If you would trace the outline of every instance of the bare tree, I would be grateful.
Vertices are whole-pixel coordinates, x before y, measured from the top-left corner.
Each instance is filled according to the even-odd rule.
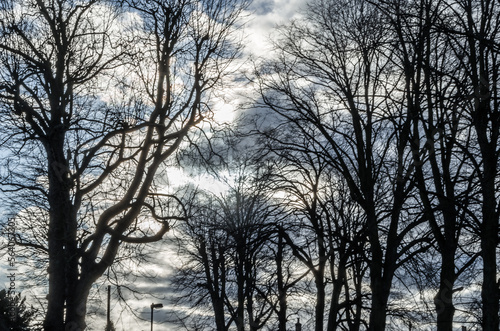
[[[478,249],[472,246],[465,247],[466,243],[473,234],[467,231],[471,220],[469,214],[476,188],[474,181],[474,171],[467,152],[471,149],[471,135],[470,126],[464,112],[460,110],[467,98],[462,95],[460,83],[463,79],[463,75],[458,58],[447,32],[443,27],[452,20],[447,2],[418,1],[406,4],[395,2],[374,2],[387,19],[395,33],[395,47],[394,56],[395,62],[405,76],[405,93],[404,102],[412,119],[411,144],[413,163],[410,165],[430,229],[432,230],[441,259],[438,291],[434,298],[438,330],[452,330],[455,310],[453,295],[457,291],[454,287],[458,278],[478,258]]]
[[[38,192],[47,207],[47,236],[38,243],[23,241],[20,245],[37,247],[47,255],[49,280],[48,301],[44,324],[45,330],[86,329],[87,299],[92,285],[111,265],[124,244],[144,244],[160,240],[169,229],[169,221],[185,217],[181,202],[176,197],[161,193],[155,182],[159,168],[174,154],[191,130],[199,124],[210,110],[210,92],[223,79],[223,72],[236,54],[232,28],[242,6],[242,2],[220,1],[130,1],[125,3],[123,13],[118,13],[119,2],[94,0],[82,3],[69,0],[49,1],[22,1],[12,0],[1,3],[0,48],[0,82],[1,118],[6,128],[2,131],[1,145],[6,156],[4,163],[6,175],[2,177],[2,189],[10,194],[26,191]],[[31,161],[36,158],[44,161],[41,165]],[[29,172],[37,173],[37,177],[28,177]]]
[[[500,110],[499,96],[500,86],[500,78],[498,74],[500,70],[499,52],[500,36],[500,8],[498,2],[483,0],[474,1],[458,1],[453,8],[455,26],[451,25],[448,30],[457,42],[454,46],[458,53],[462,69],[465,74],[462,82],[464,88],[463,93],[469,96],[470,101],[465,108],[474,132],[474,141],[477,147],[477,152],[469,151],[480,190],[481,199],[480,208],[481,219],[477,220],[481,244],[481,255],[483,266],[482,291],[482,329],[486,331],[498,330],[500,326],[499,317],[500,308],[499,299],[500,293],[498,277],[498,257],[500,206],[498,199],[498,184],[499,176]]]
[[[265,150],[276,158],[267,178],[269,185],[275,192],[278,203],[284,207],[283,213],[287,215],[280,226],[282,236],[296,258],[311,274],[315,297],[314,320],[317,329],[336,330],[342,327],[357,330],[363,323],[362,308],[363,300],[362,287],[368,262],[363,248],[366,243],[364,232],[364,221],[358,205],[351,199],[342,177],[335,174],[316,146],[303,137],[292,135],[285,125],[273,129],[259,128],[266,141]]]
[[[243,166],[244,170],[239,170],[233,183],[228,183],[228,191],[222,193],[198,192],[192,208],[191,217],[178,224],[179,233],[178,246],[182,263],[178,268],[173,282],[181,295],[175,300],[177,304],[188,304],[197,311],[202,307],[208,305],[213,316],[205,327],[212,330],[214,323],[217,330],[229,330],[233,324],[239,330],[260,330],[266,326],[274,311],[278,301],[272,299],[273,281],[276,277],[272,255],[270,255],[269,240],[275,229],[273,222],[272,207],[262,185],[255,181],[255,173],[242,173],[254,168]],[[198,313],[193,319],[200,320]]]
[[[202,322],[202,312],[206,309],[208,315],[214,316],[203,323],[205,328],[213,328],[213,323],[217,331],[227,331],[234,321],[226,308],[226,303],[231,297],[232,286],[229,271],[233,267],[230,260],[232,253],[227,235],[220,223],[219,212],[214,206],[215,200],[209,193],[196,192],[189,212],[190,216],[186,221],[178,224],[179,232],[174,240],[174,245],[178,247],[180,264],[175,266],[172,281],[174,288],[173,302],[175,306],[187,306],[194,309],[193,316],[175,316],[171,322],[178,324],[181,320],[184,325],[191,325],[191,319]]]
[[[417,181],[420,189],[422,201],[442,259],[439,289],[435,298],[438,330],[451,330],[455,308],[453,304],[454,284],[458,277],[481,255],[483,267],[482,292],[483,330],[498,330],[499,284],[495,276],[498,272],[496,247],[498,243],[498,191],[495,187],[498,177],[498,146],[499,136],[497,91],[498,87],[498,51],[499,11],[498,4],[493,1],[418,1],[405,4],[395,1],[373,1],[389,19],[397,34],[399,47],[395,54],[401,56],[400,63],[406,77],[407,106],[414,119],[412,133],[412,145]],[[479,235],[481,247],[477,247],[469,238]]]
[[[416,198],[413,184],[407,176],[411,159],[410,140],[411,117],[398,101],[401,90],[401,75],[392,64],[391,35],[380,12],[373,6],[363,1],[347,2],[316,1],[310,5],[304,23],[294,22],[282,30],[281,38],[276,45],[278,60],[264,67],[259,76],[262,106],[269,108],[283,118],[295,135],[301,135],[318,146],[317,150],[330,166],[344,177],[353,200],[357,202],[364,212],[366,224],[364,233],[368,239],[367,252],[370,261],[369,274],[371,290],[371,307],[368,330],[384,330],[392,284],[396,270],[415,255],[429,248],[431,240],[421,212],[414,209]],[[317,324],[315,330],[322,330],[322,326]]]

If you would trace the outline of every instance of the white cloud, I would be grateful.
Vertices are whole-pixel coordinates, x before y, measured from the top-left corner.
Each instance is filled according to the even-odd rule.
[[[245,41],[247,54],[260,57],[267,57],[271,53],[272,47],[269,39],[274,28],[278,25],[288,22],[293,19],[300,19],[301,16],[300,11],[305,8],[307,2],[303,0],[275,0],[273,3],[265,0],[256,0],[249,9],[249,13],[250,19],[246,29],[246,33],[247,37]]]

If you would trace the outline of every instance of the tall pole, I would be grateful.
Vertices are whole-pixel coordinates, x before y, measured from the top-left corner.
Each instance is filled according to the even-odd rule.
[[[108,285],[107,292],[107,325],[111,324],[110,323],[110,291],[111,287],[112,286]]]
[[[152,302],[151,307],[151,331],[153,331],[153,312],[154,308],[162,308],[163,306],[164,305],[160,303],[156,304],[153,304]]]
[[[151,304],[151,331],[153,331],[153,311],[154,307],[153,309],[153,304]]]

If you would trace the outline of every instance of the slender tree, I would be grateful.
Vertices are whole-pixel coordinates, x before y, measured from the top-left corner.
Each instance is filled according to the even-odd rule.
[[[500,82],[500,63],[499,59],[500,27],[500,7],[498,2],[486,0],[474,1],[457,1],[454,18],[455,25],[449,26],[448,31],[453,37],[457,38],[458,43],[454,45],[459,53],[465,76],[462,82],[464,86],[464,93],[469,96],[470,101],[465,109],[473,129],[475,142],[478,148],[477,153],[472,153],[474,169],[477,174],[476,178],[480,188],[481,201],[480,205],[481,217],[478,223],[481,245],[481,255],[483,266],[483,273],[481,297],[482,301],[482,329],[486,331],[498,330],[500,326],[499,318],[500,310],[499,298],[500,294],[498,275],[498,262],[497,249],[499,242],[500,205],[498,201],[499,155],[500,131],[500,104],[499,100]]]
[[[237,174],[227,179],[227,191],[216,193],[207,191],[197,192],[190,208],[191,217],[180,223],[178,245],[182,263],[177,267],[174,283],[180,296],[175,299],[176,305],[186,304],[196,309],[198,313],[200,308],[209,306],[214,319],[209,319],[204,327],[208,329],[229,330],[235,327],[239,330],[259,330],[266,326],[276,308],[278,301],[271,298],[273,280],[276,278],[275,271],[268,263],[274,265],[269,240],[276,227],[271,223],[273,207],[269,204],[269,196],[257,176],[258,172],[253,165],[244,164],[236,168]],[[199,320],[201,316],[195,315],[192,320]]]
[[[478,257],[477,249],[470,246],[464,249],[466,254],[459,253],[459,245],[463,245],[472,234],[466,231],[470,219],[469,212],[475,192],[475,188],[472,164],[465,150],[471,150],[471,130],[464,112],[460,109],[468,98],[461,95],[459,82],[463,80],[463,76],[458,59],[443,23],[451,20],[448,3],[444,1],[417,1],[405,4],[398,2],[374,2],[373,2],[385,16],[395,32],[395,42],[398,46],[393,52],[395,61],[405,77],[404,96],[403,101],[412,119],[411,144],[413,162],[410,166],[415,183],[419,191],[420,200],[441,257],[439,284],[438,290],[434,298],[438,330],[452,331],[453,327],[455,307],[453,302],[454,286],[458,278]]]
[[[368,239],[369,272],[371,292],[371,308],[368,330],[384,330],[395,271],[410,258],[429,247],[431,239],[428,230],[423,226],[425,218],[413,209],[416,199],[413,183],[408,179],[411,118],[406,110],[400,106],[397,96],[401,90],[402,76],[392,64],[391,37],[390,30],[385,29],[385,22],[381,14],[375,7],[364,1],[348,2],[315,1],[308,7],[306,23],[294,22],[282,30],[282,39],[276,43],[278,60],[264,67],[259,74],[261,105],[274,111],[294,130],[294,135],[301,135],[318,145],[319,154],[328,161],[329,165],[345,178],[351,196],[361,207],[366,218],[364,233]],[[322,330],[322,324],[316,324],[316,330]]]
[[[314,319],[316,327],[326,330],[336,330],[339,326],[351,323],[351,330],[359,328],[362,322],[362,291],[360,286],[364,278],[367,262],[362,248],[366,242],[363,232],[364,223],[362,214],[350,197],[342,177],[334,175],[327,161],[321,157],[321,153],[309,142],[301,136],[293,136],[281,126],[273,130],[263,130],[262,134],[267,142],[266,150],[275,155],[275,163],[267,178],[269,185],[281,198],[276,198],[285,208],[283,212],[287,215],[280,226],[280,234],[291,249],[296,259],[302,263],[311,274],[315,288],[314,293],[316,297],[314,312]]]

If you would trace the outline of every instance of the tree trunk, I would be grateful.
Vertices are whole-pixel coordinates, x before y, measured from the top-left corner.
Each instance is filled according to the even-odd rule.
[[[474,89],[474,107],[472,119],[481,153],[480,157],[483,165],[483,171],[480,179],[482,195],[481,254],[483,262],[483,280],[481,296],[482,297],[483,319],[482,326],[484,331],[499,331],[499,290],[497,280],[497,259],[496,252],[498,241],[499,220],[497,212],[496,185],[498,173],[498,142],[500,134],[500,125],[499,121],[500,113],[498,102],[498,67],[497,52],[490,43],[488,39],[495,40],[499,33],[489,31],[490,22],[496,20],[497,11],[494,6],[495,2],[481,1],[481,9],[485,11],[480,13],[480,22],[476,22],[475,9],[469,1],[465,7],[467,22],[467,46],[469,53],[470,76]],[[476,36],[488,36],[488,38],[480,38]]]
[[[483,282],[481,295],[482,299],[483,313],[483,331],[499,331],[499,290],[497,280],[497,259],[496,252],[498,240],[498,229],[499,231],[498,220],[494,212],[496,209],[494,195],[494,189],[488,190],[486,186],[490,186],[488,182],[483,185],[483,195],[484,199],[483,204],[483,221],[481,235],[481,244],[483,264]],[[494,182],[492,179],[491,183],[493,187]],[[485,165],[485,172],[488,170]]]
[[[372,301],[370,316],[368,331],[384,331],[386,322],[386,311],[388,294],[386,290],[381,277],[376,276],[371,278]]]
[[[278,331],[286,331],[287,313],[287,306],[286,289],[284,284],[283,265],[283,239],[280,231],[279,230],[278,244],[276,256],[277,274],[277,285],[279,305],[278,316]]]
[[[315,274],[315,281],[317,292],[317,301],[315,307],[315,319],[316,323],[315,328],[316,331],[324,331],[323,327],[324,323],[325,299],[325,293],[324,272],[320,271],[324,268],[320,266],[320,270]]]
[[[237,305],[236,311],[235,322],[237,327],[237,331],[245,331],[244,319],[245,287],[245,279],[244,266],[245,248],[241,244],[241,240],[237,246],[237,259],[236,263],[237,287]]]
[[[49,289],[47,311],[44,322],[45,331],[63,330],[65,324],[64,309],[68,295],[75,293],[68,285],[74,286],[77,282],[78,268],[75,252],[76,221],[72,218],[72,205],[70,197],[70,190],[69,173],[64,153],[64,131],[54,132],[53,138],[46,146],[48,165],[49,190],[48,197],[50,209],[48,236],[49,280]]]
[[[436,307],[437,319],[437,331],[453,331],[453,321],[455,310],[453,302],[453,288],[455,283],[456,275],[455,271],[456,267],[455,260],[456,249],[458,244],[457,240],[457,213],[454,206],[455,196],[451,188],[452,186],[449,176],[449,171],[443,171],[447,175],[443,176],[447,182],[444,188],[441,189],[437,192],[446,192],[446,198],[440,198],[439,208],[443,210],[444,226],[444,237],[436,225],[431,226],[435,233],[441,254],[441,263],[440,282],[439,289],[434,299],[434,303]],[[439,184],[440,180],[435,180],[436,184],[436,188]],[[449,169],[449,164],[447,164],[445,169]],[[430,206],[428,206],[429,212],[431,212]],[[446,186],[450,189],[445,190]],[[435,159],[431,160],[436,163]],[[439,194],[444,196],[444,193]]]
[[[377,219],[373,210],[371,212],[367,212],[368,236],[370,244],[371,255],[370,270],[370,284],[372,295],[368,331],[381,331],[385,330],[386,310],[388,294],[386,289],[385,289],[383,276],[384,270],[383,255],[378,232]]]
[[[245,288],[246,306],[248,322],[249,326],[249,330],[252,331],[258,330],[258,325],[255,320],[254,315],[253,297],[253,293],[255,288],[255,281],[254,283],[255,278],[253,274],[253,265],[252,261],[255,262],[250,256],[246,256],[245,261],[245,276],[246,284]]]
[[[202,241],[198,250],[203,264],[207,285],[206,285],[209,292],[214,313],[214,315],[217,331],[226,331],[225,320],[224,306],[225,284],[225,274],[226,272],[224,258],[224,245],[218,245],[212,242],[210,244],[210,260],[207,251],[206,243]],[[212,264],[209,263],[211,259]]]
[[[482,211],[481,238],[481,254],[483,261],[483,282],[481,295],[482,299],[483,313],[483,331],[499,331],[499,292],[497,280],[497,259],[496,252],[498,241],[498,234],[499,228],[498,221],[495,184],[497,179],[497,166],[498,162],[497,151],[497,141],[499,137],[500,127],[497,120],[490,122],[490,117],[494,117],[498,118],[498,111],[490,107],[490,93],[484,68],[481,68],[479,77],[483,77],[476,82],[480,93],[476,94],[475,104],[474,123],[478,138],[483,165],[483,174],[481,180],[481,187],[483,200]]]
[[[333,281],[333,288],[331,298],[327,329],[329,331],[336,331],[338,327],[338,323],[337,316],[339,313],[340,306],[339,303],[340,295],[346,281],[346,266],[347,262],[345,258],[341,258],[338,264],[338,271],[336,277],[335,276],[333,261],[330,262],[330,271],[331,277]],[[346,308],[349,309],[348,305]]]
[[[491,232],[493,233],[483,235],[482,246],[483,255],[482,253],[484,267],[483,272],[483,284],[481,293],[483,309],[483,331],[499,331],[499,294],[497,280],[496,281],[497,271],[496,256],[495,252],[496,246],[496,232]]]
[[[89,282],[86,286],[80,282],[80,286],[76,287],[76,292],[72,295],[68,295],[66,314],[65,330],[70,330],[75,331],[82,330],[82,331],[86,329],[86,324],[85,319],[87,308],[87,301],[91,286],[93,282]]]
[[[495,185],[497,177],[497,141],[500,129],[498,123],[492,123],[493,127],[491,137],[488,137],[488,127],[487,125],[488,117],[492,115],[492,110],[489,106],[489,97],[485,100],[481,99],[477,101],[478,106],[476,110],[479,123],[475,125],[481,149],[484,166],[484,171],[481,181],[483,200],[482,212],[483,222],[481,226],[481,247],[483,263],[483,282],[481,295],[483,308],[483,331],[499,331],[499,290],[497,280],[497,259],[496,252],[498,241],[498,233],[499,229],[497,212],[496,193],[496,189]],[[482,84],[483,91],[482,96],[489,93]],[[497,112],[494,116],[498,118]]]
[[[224,306],[223,298],[213,298],[213,306],[216,325],[217,331],[225,331],[226,329],[225,325]]]
[[[437,318],[437,331],[453,331],[453,320],[455,309],[452,299],[455,274],[454,251],[448,250],[445,249],[442,254],[442,260],[440,278],[440,284],[439,289],[434,299],[434,303],[436,308]]]
[[[226,331],[224,306],[225,286],[225,272],[224,255],[223,249],[219,246],[219,256],[216,255],[214,247],[213,254],[213,260],[214,268],[213,266],[214,282],[213,288],[211,291],[214,314],[216,323],[217,331]]]

